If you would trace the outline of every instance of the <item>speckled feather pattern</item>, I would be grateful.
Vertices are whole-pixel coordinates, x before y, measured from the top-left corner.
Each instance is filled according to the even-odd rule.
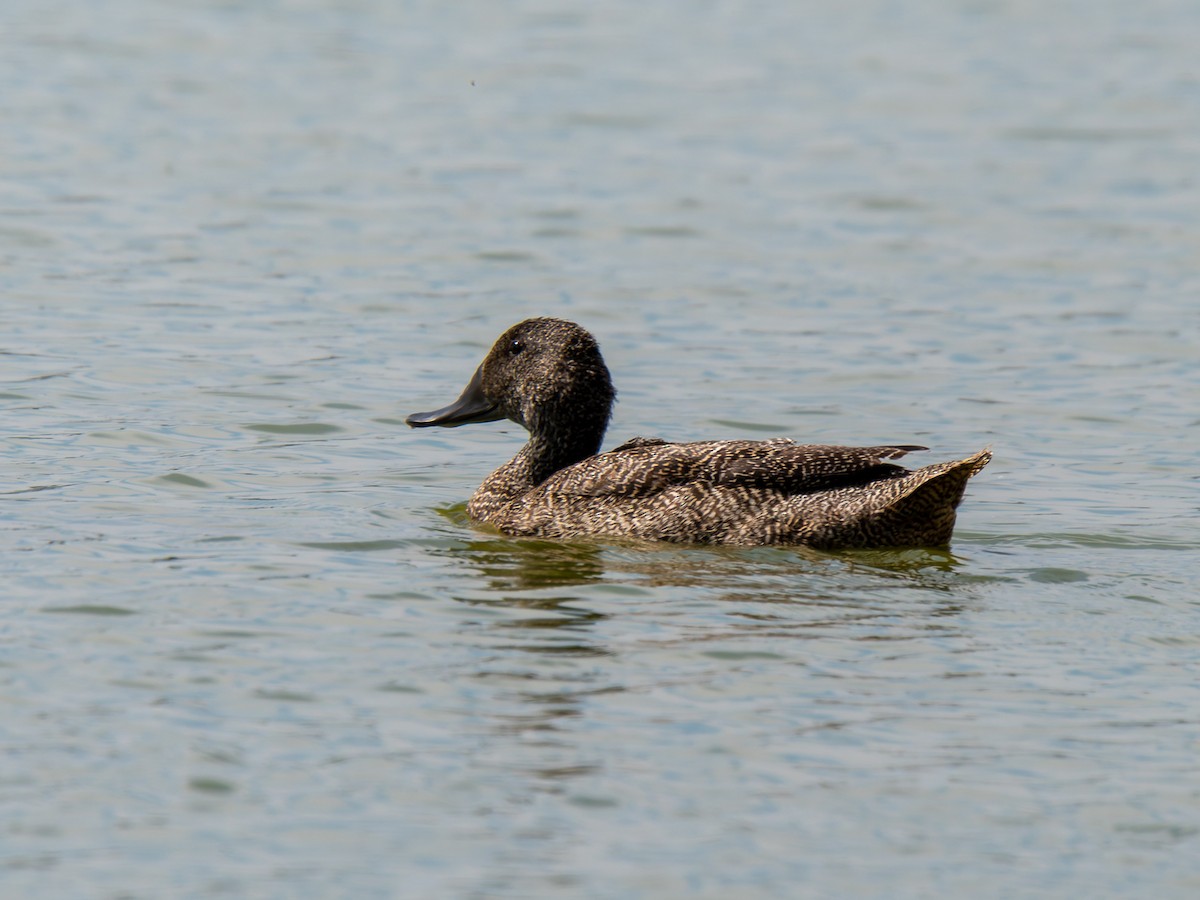
[[[991,456],[986,451],[957,462],[936,464],[912,471],[882,462],[907,452],[894,447],[858,448],[802,445],[783,441],[735,441],[677,444],[655,441],[594,456],[557,473],[539,485],[517,487],[503,468],[484,481],[467,506],[469,515],[511,534],[568,537],[589,534],[633,536],[663,541],[755,545],[800,543],[820,548],[938,546],[948,543],[955,523],[955,512],[968,479],[985,466]]]
[[[798,544],[831,549],[945,545],[949,542],[966,482],[990,461],[987,449],[964,459],[909,470],[891,461],[924,447],[909,445],[854,447],[797,444],[787,439],[674,443],[638,437],[610,451],[597,454],[615,393],[593,337],[577,325],[557,319],[534,319],[519,323],[500,337],[480,368],[482,393],[498,412],[530,429],[531,441],[511,460],[487,478],[467,503],[470,517],[510,534],[567,537],[587,535],[630,536],[663,541],[753,545]]]

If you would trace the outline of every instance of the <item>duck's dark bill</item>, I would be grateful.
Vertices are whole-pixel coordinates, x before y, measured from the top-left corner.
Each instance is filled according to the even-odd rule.
[[[434,426],[451,427],[471,423],[497,421],[506,417],[484,395],[482,389],[482,366],[476,372],[458,399],[448,406],[429,412],[412,414],[405,419],[406,424],[413,428]]]

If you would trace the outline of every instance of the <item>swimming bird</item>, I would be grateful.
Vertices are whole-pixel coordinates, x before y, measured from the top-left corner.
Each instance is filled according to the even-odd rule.
[[[678,442],[638,437],[600,454],[616,392],[594,336],[577,324],[554,318],[531,318],[512,326],[499,337],[456,401],[438,410],[407,416],[409,427],[452,426],[508,419],[526,428],[530,439],[514,457],[486,478],[467,503],[468,517],[508,534],[565,538],[585,536],[627,536],[661,541],[746,545],[806,545],[822,549],[942,546],[949,542],[966,482],[991,460],[987,448],[965,458],[910,470],[891,462],[923,446],[904,444],[864,447],[797,444],[787,439]]]

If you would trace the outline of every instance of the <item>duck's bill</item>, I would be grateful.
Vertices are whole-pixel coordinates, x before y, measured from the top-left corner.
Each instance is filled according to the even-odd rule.
[[[434,426],[451,427],[473,423],[497,421],[505,418],[504,414],[484,396],[482,389],[482,366],[476,372],[458,399],[448,406],[429,412],[411,414],[404,421],[413,428]]]

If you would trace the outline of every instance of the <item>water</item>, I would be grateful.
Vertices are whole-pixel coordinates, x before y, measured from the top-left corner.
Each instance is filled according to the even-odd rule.
[[[1200,626],[1197,497],[1200,92],[1193,62],[1200,17],[1189,3],[1098,3],[643,4],[297,2],[15,3],[0,11],[0,255],[3,617],[0,621],[0,884],[5,895],[77,897],[1193,897],[1200,886]],[[621,393],[608,444],[636,435],[929,443],[933,461],[992,445],[996,460],[970,485],[953,550],[850,554],[505,540],[470,528],[461,506],[478,481],[520,446],[515,425],[411,433],[402,416],[452,400],[500,330],[531,313],[573,317],[597,333]]]

